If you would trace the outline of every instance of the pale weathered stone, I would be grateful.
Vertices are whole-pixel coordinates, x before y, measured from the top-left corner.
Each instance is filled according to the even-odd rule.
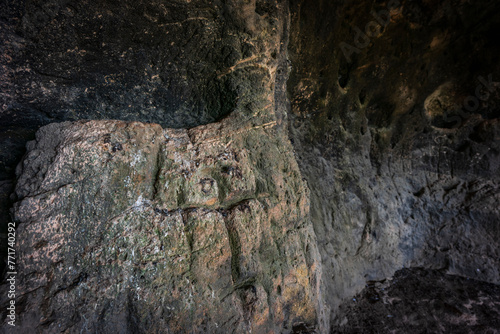
[[[159,125],[134,122],[96,121],[54,124],[41,129],[18,171],[20,176],[16,192],[20,200],[14,208],[18,224],[19,304],[25,304],[16,329],[21,332],[37,329],[47,332],[104,332],[213,333],[230,331],[240,333],[290,332],[296,326],[316,327],[318,315],[318,291],[321,267],[314,234],[308,218],[308,191],[301,178],[291,150],[283,150],[285,139],[271,126],[251,126],[233,132],[230,118],[219,126],[209,125],[187,130],[162,129]]]

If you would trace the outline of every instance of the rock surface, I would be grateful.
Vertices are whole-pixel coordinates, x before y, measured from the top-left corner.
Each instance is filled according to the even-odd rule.
[[[56,122],[86,119],[114,119],[157,123],[167,128],[189,128],[217,121],[232,113],[237,113],[242,117],[241,121],[269,113],[276,92],[280,90],[288,72],[285,61],[288,19],[286,2],[282,0],[264,1],[179,0],[173,1],[128,0],[124,1],[84,0],[73,1],[60,0],[9,0],[0,2],[0,38],[5,42],[0,45],[0,80],[1,86],[0,105],[0,235],[5,232],[7,223],[10,219],[8,209],[12,204],[8,199],[13,190],[15,167],[24,155],[26,142],[33,139],[35,133],[41,126]],[[0,249],[5,252],[3,244]]]
[[[28,153],[20,166],[16,193],[19,199],[15,206],[15,218],[18,223],[18,304],[20,316],[14,332],[47,332],[154,333],[292,332],[299,328],[316,328],[321,270],[314,232],[308,218],[308,191],[301,177],[293,155],[275,128],[275,123],[234,128],[231,117],[224,122],[187,130],[163,129],[158,125],[134,122],[98,121],[52,124],[41,129],[35,141],[28,143]]]
[[[262,87],[249,84],[252,80],[242,81],[241,76],[260,76],[267,71],[266,64],[277,61],[269,56],[273,53],[275,57],[280,53],[279,44],[283,22],[282,1],[207,1],[203,0],[155,1],[136,0],[116,1],[89,0],[73,1],[62,0],[26,1],[2,1],[2,32],[7,42],[3,47],[3,83],[4,89],[1,118],[3,125],[37,125],[64,120],[91,119],[119,119],[158,123],[168,127],[191,127],[216,121],[227,115],[242,102],[241,89],[247,87],[249,93]]]
[[[5,228],[13,202],[19,227],[22,262],[20,314],[25,327],[38,325],[38,331],[85,331],[96,322],[107,332],[135,332],[162,327],[197,331],[253,331],[322,332],[335,331],[345,318],[345,308],[337,308],[371,281],[389,277],[403,266],[417,266],[500,284],[499,172],[500,160],[500,68],[497,32],[500,27],[500,5],[494,0],[399,1],[239,0],[112,1],[94,0],[8,0],[0,3],[0,83],[0,241],[5,242]],[[14,170],[24,153],[26,141],[33,140],[18,173],[16,194],[10,198],[15,182]],[[36,131],[47,124],[86,119],[136,121],[145,123],[111,121],[53,124]],[[170,235],[158,234],[155,230],[169,230]],[[291,103],[287,111],[287,92]]]
[[[35,138],[18,170],[13,218],[18,222],[18,307],[19,315],[18,332],[178,332],[301,332],[326,329],[320,293],[321,265],[309,216],[308,190],[301,177],[287,136],[285,104],[286,100],[288,17],[286,1],[84,1],[2,1],[1,32],[4,38],[1,79],[3,86],[1,121],[2,133],[2,188],[8,195],[13,183],[13,166],[21,157],[26,140]],[[98,121],[59,123],[81,119],[102,119]],[[104,119],[145,122],[108,121]]]
[[[311,214],[323,262],[324,286],[327,304],[332,306],[332,318],[340,317],[335,307],[362,289],[368,281],[390,277],[402,267],[421,266],[494,283],[500,283],[500,135],[498,107],[500,102],[500,64],[497,55],[500,51],[494,32],[500,27],[500,3],[493,1],[416,1],[334,2],[297,0],[291,2],[290,52],[293,68],[288,85],[291,102],[290,132],[301,170],[311,189]],[[453,109],[455,104],[462,106],[463,112]],[[475,98],[481,103],[473,110]],[[463,106],[468,101],[470,112]],[[375,30],[365,34],[367,27]]]
[[[380,282],[370,281],[363,291],[342,306],[341,311],[344,316],[340,327],[334,332],[339,334],[356,333],[456,333],[465,334],[486,333],[497,334],[500,329],[500,286],[462,277],[447,275],[438,270],[425,270],[421,268],[399,270],[394,277]]]

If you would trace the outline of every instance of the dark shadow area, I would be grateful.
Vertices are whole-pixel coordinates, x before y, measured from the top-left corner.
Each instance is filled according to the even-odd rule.
[[[490,0],[471,3],[467,1],[348,1],[340,2],[293,0],[291,4],[292,22],[290,37],[290,57],[294,65],[288,83],[290,102],[290,135],[301,171],[311,190],[311,215],[323,262],[325,299],[332,308],[332,326],[340,325],[335,316],[335,308],[361,289],[367,280],[387,279],[402,267],[446,268],[446,272],[500,284],[498,226],[500,191],[500,131],[498,115],[500,80],[499,46],[494,36],[500,23],[500,4]],[[387,333],[390,328],[381,326],[381,319],[375,327],[351,328],[349,333]],[[355,314],[371,321],[370,309]],[[397,327],[396,332],[411,333],[420,332]]]
[[[342,325],[337,328],[333,329],[331,333],[365,333],[369,334],[388,333],[496,333],[500,327],[500,286],[458,276],[448,275],[442,271],[417,268],[398,270],[393,277],[387,280],[366,282],[366,287],[343,306],[338,314]]]

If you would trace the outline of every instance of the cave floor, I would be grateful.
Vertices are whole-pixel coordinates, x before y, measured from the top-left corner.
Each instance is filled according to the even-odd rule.
[[[457,276],[448,275],[438,270],[426,270],[418,268],[399,270],[392,279],[379,282],[368,282],[363,291],[341,307],[339,319],[340,325],[331,333],[476,333],[500,333],[500,286],[475,280]]]

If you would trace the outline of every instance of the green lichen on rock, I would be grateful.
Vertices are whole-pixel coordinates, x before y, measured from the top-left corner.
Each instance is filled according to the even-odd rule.
[[[42,130],[36,142],[32,143],[20,171],[16,220],[20,223],[18,233],[25,236],[19,243],[21,291],[34,302],[29,304],[21,316],[20,326],[31,327],[29,317],[53,317],[53,322],[45,327],[50,331],[56,328],[72,331],[82,327],[110,331],[116,320],[116,313],[130,313],[134,320],[126,320],[139,332],[221,332],[230,329],[239,333],[273,331],[301,322],[313,325],[317,322],[317,288],[321,270],[313,232],[308,222],[308,193],[290,149],[276,148],[285,142],[282,135],[270,124],[234,128],[232,119],[224,122],[185,130],[161,129],[158,125],[112,121],[92,121],[51,125],[50,130],[59,135],[57,144],[51,142],[49,132]],[[83,293],[86,302],[77,309],[60,307],[66,303],[76,303]],[[46,292],[33,295],[29,291],[43,287]],[[258,190],[256,179],[267,186]],[[45,308],[31,308],[37,303],[44,303]],[[53,156],[50,160],[41,160],[48,152]],[[76,314],[83,315],[76,322]]]

